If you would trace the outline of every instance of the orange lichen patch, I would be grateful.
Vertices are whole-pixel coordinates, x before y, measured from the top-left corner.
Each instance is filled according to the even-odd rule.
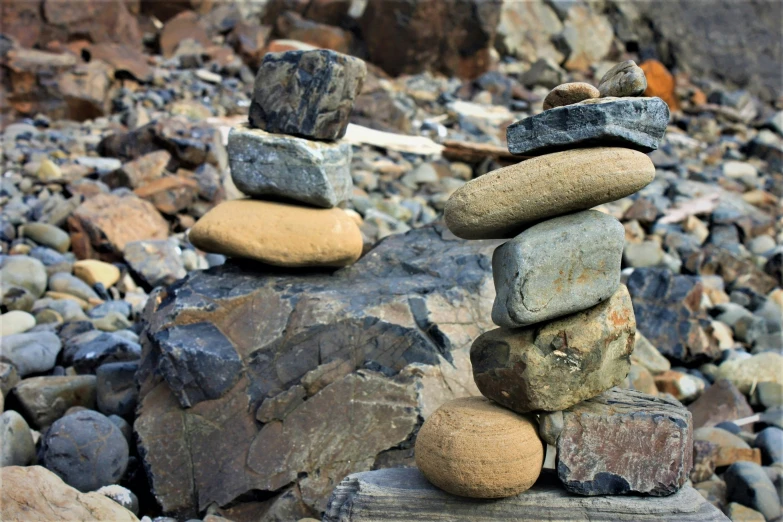
[[[640,65],[646,76],[648,86],[643,96],[657,96],[664,100],[672,111],[676,111],[680,109],[679,103],[675,94],[675,80],[673,76],[665,66],[661,62],[651,59],[644,62]]]

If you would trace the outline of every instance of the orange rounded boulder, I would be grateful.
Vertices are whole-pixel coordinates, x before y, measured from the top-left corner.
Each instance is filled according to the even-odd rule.
[[[444,404],[425,421],[418,434],[415,449],[416,464],[427,479],[436,486],[452,494],[476,498],[501,498],[516,495],[530,488],[536,481],[542,468],[544,456],[544,447],[538,435],[536,423],[530,418],[515,413],[502,407],[483,397],[470,397],[453,400]]]

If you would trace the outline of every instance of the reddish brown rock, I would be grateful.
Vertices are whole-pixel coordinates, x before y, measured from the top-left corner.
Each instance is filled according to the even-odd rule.
[[[266,51],[266,45],[271,29],[269,26],[263,26],[244,21],[240,21],[234,28],[229,35],[227,40],[244,62],[256,69],[260,64]]]
[[[644,93],[644,96],[652,97],[656,96],[662,98],[667,104],[672,111],[679,110],[680,106],[675,91],[676,84],[673,76],[663,64],[657,60],[651,59],[643,62],[638,66],[644,71],[647,81],[647,88]]]
[[[0,11],[0,25],[3,29],[3,32],[16,39],[20,46],[27,48],[31,48],[37,43],[40,36],[42,27],[41,8],[39,1],[10,1],[8,2],[3,2]]]
[[[161,30],[159,38],[159,42],[161,53],[166,58],[173,56],[177,48],[183,40],[190,39],[204,47],[210,46],[211,42],[207,34],[205,26],[200,22],[198,14],[192,11],[184,11],[167,21]]]
[[[53,117],[67,117],[67,108],[58,89],[58,84],[54,79],[58,77],[74,67],[79,60],[70,53],[59,54],[30,49],[17,48],[9,51],[5,58],[3,71],[6,76],[4,83],[10,88],[4,98],[9,108],[19,113],[32,115],[39,112],[46,113]]]
[[[147,61],[147,57],[135,48],[124,45],[109,43],[92,44],[82,52],[90,59],[99,60],[107,63],[113,68],[115,72],[120,71],[127,72],[142,82],[148,82],[152,80],[152,68]]]
[[[704,440],[694,440],[694,465],[690,473],[690,480],[695,483],[706,481],[714,474],[716,467],[716,461],[719,449],[718,445]]]
[[[151,202],[157,210],[166,215],[173,215],[189,207],[195,200],[198,194],[199,187],[197,181],[181,176],[167,176],[148,183],[136,189],[134,193],[141,198]]]
[[[165,169],[171,159],[171,154],[165,150],[161,150],[146,154],[136,159],[126,163],[119,169],[102,176],[101,180],[111,188],[117,188],[121,187],[136,188],[161,178],[165,173]]]
[[[319,48],[328,49],[343,53],[349,53],[351,46],[352,38],[350,33],[337,27],[327,25],[308,20],[293,12],[286,12],[279,17],[276,22],[276,32],[284,38],[301,41]]]
[[[136,19],[128,10],[124,0],[85,0],[77,2],[70,0],[43,0],[42,5],[43,18],[48,22],[46,30],[42,30],[39,42],[42,46],[49,42],[55,41],[66,42],[72,40],[74,36],[84,37],[94,43],[113,42],[122,44],[137,49],[141,49],[142,45],[141,33]]]
[[[761,465],[761,451],[757,448],[752,448],[739,437],[725,430],[715,427],[703,427],[694,430],[693,437],[697,441],[706,441],[718,446],[717,454],[715,458],[715,467],[722,467],[727,466],[739,461],[749,461]]]
[[[733,421],[753,415],[753,411],[743,394],[727,379],[717,379],[701,396],[698,400],[690,404],[688,408],[693,417],[694,428],[710,427],[725,421]]]
[[[655,397],[634,391],[613,388],[599,396],[581,403],[563,412],[564,424],[557,441],[557,466],[558,476],[568,491],[584,495],[605,495],[635,493],[657,496],[667,496],[677,491],[686,483],[692,466],[693,434],[690,413],[675,400]]]
[[[79,259],[98,258],[111,261],[119,257],[128,242],[146,239],[166,239],[168,235],[168,225],[152,204],[133,195],[120,196],[113,194],[100,194],[87,200],[75,210],[68,220],[74,252]]]
[[[66,104],[69,118],[78,121],[97,118],[110,112],[109,90],[111,83],[111,69],[106,63],[99,60],[94,60],[87,64],[78,66],[71,70],[64,73],[58,78],[59,90]]]

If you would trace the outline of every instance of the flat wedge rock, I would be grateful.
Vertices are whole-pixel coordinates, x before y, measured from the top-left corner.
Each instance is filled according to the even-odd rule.
[[[516,496],[497,500],[479,500],[455,496],[436,488],[415,468],[392,468],[351,474],[339,483],[332,494],[324,518],[324,522],[380,522],[392,520],[399,522],[415,522],[441,520],[455,522],[559,521],[589,520],[593,522],[638,521],[706,522],[729,521],[720,511],[709,503],[691,486],[686,486],[672,496],[660,498],[635,496],[613,497],[587,497],[569,494],[555,481],[542,478],[530,489]]]
[[[615,218],[597,211],[590,210],[548,220],[530,228],[497,249],[493,256],[493,275],[497,294],[493,306],[492,319],[498,326],[511,328],[522,327],[587,309],[609,298],[619,288],[622,254],[624,243],[624,227]]]
[[[656,97],[628,97],[620,98],[607,97],[587,100],[574,104],[554,108],[516,122],[507,128],[508,149],[512,154],[530,156],[583,147],[610,146],[621,146],[645,152],[656,150],[669,122],[669,109],[664,101]]]
[[[630,195],[649,184],[655,177],[654,163],[643,153],[626,148],[600,147],[589,149],[572,150],[545,155],[488,173],[467,183],[454,192],[447,202],[445,209],[445,220],[450,230],[459,237],[467,239],[498,239],[513,238],[527,227],[550,218],[583,210]]]
[[[693,438],[691,415],[677,400],[656,397],[632,390],[615,388],[563,411],[563,428],[557,440],[557,465],[558,477],[568,491],[583,495],[604,495],[641,494],[656,496],[667,496],[676,492],[686,483],[692,466]]]
[[[516,414],[483,397],[467,397],[447,402],[426,419],[417,436],[415,451],[416,464],[428,479],[442,489],[454,494],[475,498],[500,498],[516,495],[530,488],[539,477],[544,459],[544,447],[538,435],[537,425],[533,419]]]
[[[287,267],[340,267],[352,264],[360,257],[362,250],[362,237],[358,226],[347,213],[338,208],[328,209],[307,208],[284,203],[245,199],[223,202],[203,216],[190,231],[189,238],[193,245],[203,250],[228,256],[250,259],[273,265]]]
[[[352,150],[348,142],[320,142],[279,134],[271,134],[259,129],[251,129],[247,124],[230,129],[227,148],[232,178],[238,189],[249,196],[274,196],[302,202],[313,206],[331,208],[350,197],[353,186],[350,169]]]
[[[481,335],[473,343],[470,354],[475,382],[483,395],[518,413],[537,411],[560,411],[595,396],[623,382],[630,369],[630,355],[633,349],[636,326],[630,297],[626,288],[622,285],[609,299],[585,311],[525,328],[492,330]]]

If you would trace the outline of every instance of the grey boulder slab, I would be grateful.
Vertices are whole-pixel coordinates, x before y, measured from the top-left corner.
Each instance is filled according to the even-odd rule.
[[[664,101],[656,97],[638,97],[610,98],[589,99],[579,103],[551,109],[512,124],[507,129],[508,150],[513,154],[533,156],[575,148],[606,146],[626,147],[643,152],[649,152],[658,148],[658,144],[665,132],[669,119],[669,108]]]
[[[605,495],[638,494],[665,496],[675,493],[684,485],[689,476],[693,459],[693,431],[690,413],[676,400],[652,396],[636,391],[614,388],[596,397],[576,405],[563,412],[563,429],[557,437],[557,467],[558,477],[568,491],[582,495]]]
[[[348,476],[340,482],[334,490],[323,518],[324,522],[378,522],[392,520],[399,522],[415,522],[437,520],[456,522],[471,522],[564,520],[617,521],[674,521],[681,522],[724,521],[728,520],[719,510],[710,504],[693,487],[687,486],[671,496],[663,498],[637,497],[609,497],[599,498],[570,495],[554,482],[543,477],[530,489],[516,496],[502,499],[480,500],[451,495],[430,484],[417,468],[393,468],[357,473]]]
[[[531,227],[497,249],[493,256],[493,276],[497,293],[492,312],[492,320],[499,326],[512,328],[525,326],[587,309],[609,298],[619,288],[622,254],[624,243],[624,229],[620,222],[606,214],[591,210],[552,219]]]
[[[249,114],[250,126],[271,132],[289,134],[313,139],[332,140],[342,138],[345,134],[355,99],[362,87],[367,71],[365,63],[360,59],[329,50],[295,51],[266,54],[257,73]]]
[[[343,142],[319,142],[297,137],[269,133],[243,125],[230,129],[227,147],[232,178],[238,189],[249,196],[274,196],[293,200],[320,207],[331,208],[350,197],[353,186],[350,167],[352,151],[350,144]]]

